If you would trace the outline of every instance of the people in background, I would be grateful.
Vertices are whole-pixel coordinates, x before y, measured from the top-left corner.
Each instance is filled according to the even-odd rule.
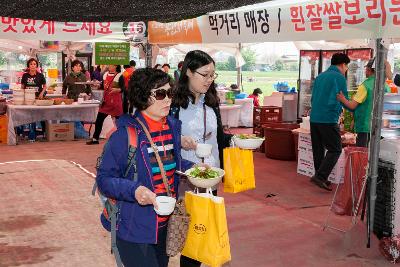
[[[92,81],[93,80],[102,81],[101,69],[100,65],[97,65],[91,76]]]
[[[218,76],[215,71],[215,63],[211,56],[204,52],[199,50],[188,52],[185,57],[180,78],[177,87],[176,92],[173,98],[170,113],[182,122],[182,133],[181,142],[183,150],[181,152],[184,159],[197,163],[202,162],[202,159],[196,156],[195,150],[198,143],[206,143],[212,145],[212,154],[204,159],[204,163],[214,167],[222,167],[223,161],[222,157],[224,148],[229,146],[232,135],[224,133],[222,125],[221,116],[219,108],[219,100],[214,81]],[[192,266],[201,266],[200,262],[184,256],[180,256],[181,267]]]
[[[167,189],[163,181],[162,175],[154,152],[144,132],[144,127],[137,121],[141,121],[150,133],[152,140],[157,147],[159,155],[164,166],[172,197],[178,197],[178,188],[180,176],[175,174],[175,170],[184,171],[193,166],[193,163],[182,159],[180,143],[181,129],[179,121],[168,115],[172,96],[172,82],[170,76],[160,70],[147,68],[140,69],[133,73],[131,82],[129,86],[129,101],[137,108],[134,116],[125,114],[117,122],[117,131],[112,134],[105,148],[101,163],[98,170],[96,180],[100,191],[107,197],[117,199],[120,208],[118,216],[117,246],[122,262],[125,266],[168,267],[169,258],[166,253],[166,239],[169,216],[158,216],[153,208],[157,209],[156,196],[167,196]],[[133,172],[137,173],[137,181],[125,178],[124,173],[127,169],[128,147],[128,126],[135,131],[138,146],[135,159],[135,167],[131,169],[126,177],[133,177]],[[111,225],[102,214],[101,220],[104,227],[109,230]]]
[[[330,191],[332,190],[328,177],[336,164],[342,150],[341,137],[338,123],[339,117],[342,111],[342,104],[337,100],[336,96],[341,93],[348,99],[347,85],[345,75],[347,71],[350,60],[348,56],[342,53],[335,53],[331,59],[331,66],[325,71],[318,75],[314,82],[311,100],[311,104],[310,125],[315,175],[311,178],[311,182],[324,189]]]
[[[176,84],[178,83],[181,73],[183,65],[183,61],[181,61],[178,63],[177,70],[174,71],[174,79]]]
[[[116,65],[116,73],[121,73],[122,72],[122,68],[121,65]]]
[[[365,67],[366,80],[358,87],[357,91],[352,100],[347,99],[341,91],[337,96],[337,99],[345,106],[349,109],[354,111],[354,132],[357,133],[356,142],[356,146],[361,147],[368,147],[370,136],[371,119],[373,103],[373,94],[375,83],[375,57],[369,61]],[[390,89],[385,82],[385,91],[390,93]]]
[[[72,70],[70,74],[64,79],[63,83],[62,94],[75,101],[77,101],[79,96],[81,93],[85,93],[88,95],[92,94],[91,93],[91,89],[89,85],[83,84],[77,84],[77,82],[79,83],[86,82],[87,80],[86,75],[82,72],[83,68],[83,63],[79,60],[74,60],[71,64]]]
[[[260,106],[259,101],[259,95],[261,95],[263,93],[261,89],[259,88],[255,88],[257,89],[254,89],[252,94],[248,96],[248,98],[252,98],[253,100],[254,107],[258,107]]]
[[[103,77],[103,82],[104,92],[103,99],[98,112],[96,119],[95,126],[95,131],[92,140],[89,140],[86,144],[90,145],[99,144],[99,140],[105,118],[110,115],[115,118],[119,118],[123,114],[122,97],[122,92],[123,84],[120,79],[122,74],[117,72],[117,65],[109,65],[108,70]]]
[[[124,67],[125,71],[122,74],[120,78],[121,79],[123,79],[123,83],[122,81],[123,87],[122,95],[123,97],[123,112],[126,113],[128,112],[131,113],[133,109],[132,110],[133,106],[129,111],[128,91],[128,87],[130,79],[132,75],[136,69],[135,66],[136,66],[136,62],[133,60],[132,59],[129,63],[129,65],[124,65]]]
[[[167,64],[163,64],[162,66],[162,70],[166,73],[168,74],[170,69],[170,65],[166,63]]]
[[[43,74],[38,71],[39,64],[38,60],[34,58],[30,58],[27,62],[27,71],[23,75],[21,79],[21,89],[35,89],[35,96],[40,99],[44,98],[46,94],[46,80]],[[36,123],[30,123],[29,126],[29,131],[28,138],[30,142],[35,142],[36,138]],[[45,122],[41,120],[41,126],[44,134],[45,128]]]
[[[240,89],[237,84],[231,84],[230,87],[230,91],[234,92],[234,95],[240,94]]]
[[[39,63],[35,58],[30,58],[27,62],[27,69],[25,73],[23,75],[21,79],[21,89],[32,88],[30,89],[35,89],[35,94],[37,98],[41,99],[45,96],[46,92],[46,80],[43,74],[38,71]]]

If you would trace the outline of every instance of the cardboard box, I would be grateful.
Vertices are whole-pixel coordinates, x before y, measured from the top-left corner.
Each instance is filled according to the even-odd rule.
[[[8,117],[5,115],[0,115],[0,144],[7,144],[8,130]]]
[[[311,141],[311,135],[304,133],[299,133],[298,150],[299,151],[298,156],[297,173],[310,177],[314,175],[315,171],[314,167],[313,156]],[[343,183],[344,179],[344,174],[346,162],[345,154],[343,149],[339,159],[328,178],[328,180],[335,184]]]
[[[48,141],[65,141],[74,140],[74,122],[62,123],[56,123],[46,122],[46,136]]]

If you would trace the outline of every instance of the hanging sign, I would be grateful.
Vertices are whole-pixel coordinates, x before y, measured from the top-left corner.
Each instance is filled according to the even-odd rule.
[[[167,23],[149,22],[149,43],[238,43],[298,41],[333,40],[384,38],[395,38],[399,36],[400,24],[400,1],[379,0],[369,0],[365,1],[355,0],[305,0],[289,1],[282,0],[278,1],[270,1],[252,6],[226,11],[216,12],[193,19],[176,22]]]
[[[125,65],[129,64],[130,56],[130,43],[117,43],[99,42],[95,42],[95,65]]]
[[[146,28],[144,22],[62,22],[6,17],[0,17],[0,39],[12,39],[16,40],[21,39],[55,41],[102,41],[106,42],[127,41],[132,38],[132,33],[135,37],[135,40],[146,37]]]

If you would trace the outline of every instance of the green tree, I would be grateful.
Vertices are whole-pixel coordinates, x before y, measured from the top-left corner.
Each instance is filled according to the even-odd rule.
[[[236,70],[236,61],[235,57],[231,56],[228,58],[227,65],[227,70],[233,71]]]
[[[7,58],[4,52],[0,51],[0,67],[2,67],[7,64]]]
[[[228,70],[227,63],[228,62],[216,62],[216,70],[219,71],[224,71]]]
[[[400,72],[400,58],[396,58],[394,61],[394,72]]]
[[[273,64],[273,69],[277,71],[282,71],[284,67],[283,62],[279,60],[276,60],[274,66]]]
[[[244,59],[246,63],[242,66],[242,70],[245,71],[251,71],[255,69],[256,57],[257,56],[255,51],[249,48],[247,49],[243,49],[241,52],[242,56]]]

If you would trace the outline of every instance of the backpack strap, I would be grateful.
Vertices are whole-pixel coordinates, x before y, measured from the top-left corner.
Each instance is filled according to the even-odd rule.
[[[115,259],[116,261],[117,267],[123,267],[123,265],[120,256],[117,246],[116,241],[116,227],[117,215],[119,211],[117,205],[113,205],[111,209],[111,214],[110,218],[111,222],[111,253],[114,254]]]
[[[137,181],[138,180],[138,176],[136,168],[136,163],[135,156],[137,148],[137,133],[135,128],[127,126],[126,128],[128,139],[128,162],[127,167],[124,174],[125,179],[128,175],[131,168],[134,167],[134,172],[133,181]]]
[[[136,170],[136,166],[135,155],[137,147],[137,136],[136,129],[132,127],[126,127],[127,134],[128,138],[128,152],[127,167],[123,175],[125,179],[128,175],[131,168],[134,167],[134,173],[133,178],[132,180],[136,182],[138,179],[138,175]],[[98,157],[96,167],[97,171],[99,167],[103,158],[105,150],[107,143],[106,144],[100,157]],[[95,181],[92,188],[92,194],[94,197],[97,189],[97,184],[96,179]]]

